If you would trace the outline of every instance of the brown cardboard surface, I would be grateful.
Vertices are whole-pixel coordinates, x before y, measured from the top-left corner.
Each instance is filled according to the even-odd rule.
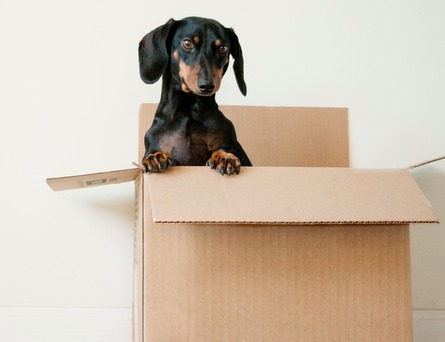
[[[348,112],[347,108],[276,107],[240,106],[219,106],[220,110],[233,122],[239,140],[254,166],[301,166],[324,167],[349,167]],[[142,104],[140,108],[139,149],[139,161],[141,160],[145,151],[143,138],[152,121],[158,104]]]
[[[326,341],[411,341],[411,303],[409,247],[409,230],[407,225],[299,226],[158,224],[152,223],[151,210],[146,210],[144,218],[144,310],[143,341]]]
[[[429,203],[407,170],[386,170],[335,168],[248,167],[244,168],[239,175],[224,177],[206,167],[176,167],[163,174],[146,174],[148,189],[144,190],[150,194],[154,221],[159,222],[229,223],[300,224],[334,224],[351,223],[356,224],[438,222]]]

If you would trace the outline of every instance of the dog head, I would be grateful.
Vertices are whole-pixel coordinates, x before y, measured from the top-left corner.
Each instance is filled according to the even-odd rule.
[[[148,33],[141,41],[139,45],[139,62],[141,79],[146,83],[151,84],[159,80],[161,76],[168,72],[172,74],[172,79],[181,90],[187,93],[191,92],[200,96],[210,96],[216,93],[220,86],[222,78],[228,67],[230,54],[234,60],[233,67],[238,86],[242,94],[246,95],[247,90],[244,78],[244,65],[241,47],[237,36],[233,30],[225,27],[215,20],[196,17],[189,17],[178,21],[171,19],[165,24]]]

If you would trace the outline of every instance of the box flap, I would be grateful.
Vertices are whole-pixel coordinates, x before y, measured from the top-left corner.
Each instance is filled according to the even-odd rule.
[[[349,141],[348,108],[310,107],[278,107],[256,106],[234,106],[222,105],[218,107],[235,126],[237,137],[254,166],[270,166],[329,167],[349,167]],[[144,136],[151,124],[158,105],[145,103],[140,106],[139,139],[139,162],[145,153]]]
[[[142,171],[138,168],[134,168],[132,169],[119,170],[113,171],[96,173],[64,177],[53,178],[49,178],[46,180],[48,185],[55,191],[69,190],[90,187],[112,184],[115,184],[133,181]]]
[[[440,157],[428,160],[425,161],[408,167],[409,170],[413,169],[426,165],[440,161],[445,160],[445,156],[442,156]]]
[[[206,167],[173,167],[163,174],[145,174],[145,186],[150,193],[154,222],[161,223],[187,222],[194,223],[311,224],[393,224],[427,222],[437,222],[430,205],[416,183],[405,169],[382,170],[337,168],[252,167],[244,167],[239,175],[229,177],[220,175]]]

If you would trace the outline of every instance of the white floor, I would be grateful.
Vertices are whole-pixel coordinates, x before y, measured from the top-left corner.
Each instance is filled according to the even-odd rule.
[[[414,310],[413,313],[413,342],[441,342],[445,341],[445,310],[430,311],[428,310]]]
[[[0,308],[0,341],[17,342],[123,342],[131,342],[131,309],[77,309],[55,308]],[[414,342],[445,342],[445,311],[414,310],[413,318]]]
[[[131,309],[77,309],[55,308],[0,308],[0,341],[17,342],[97,342],[131,342]]]

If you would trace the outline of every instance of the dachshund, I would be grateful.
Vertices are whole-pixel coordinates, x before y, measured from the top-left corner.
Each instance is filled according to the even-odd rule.
[[[229,65],[229,55],[233,57],[233,69],[240,92],[245,96],[247,92],[244,76],[244,65],[241,47],[233,29],[225,27],[215,20],[197,17],[188,17],[181,20],[170,19],[167,23],[155,29],[143,37],[139,44],[139,66],[141,79],[148,84],[153,84],[162,77],[162,85],[161,98],[152,123],[145,136],[145,153],[142,163],[146,172],[163,172],[171,165],[188,166],[210,166],[222,175],[239,174],[241,165],[252,166],[251,162],[237,139],[233,124],[219,109],[215,99],[215,94],[220,87],[222,79]]]

